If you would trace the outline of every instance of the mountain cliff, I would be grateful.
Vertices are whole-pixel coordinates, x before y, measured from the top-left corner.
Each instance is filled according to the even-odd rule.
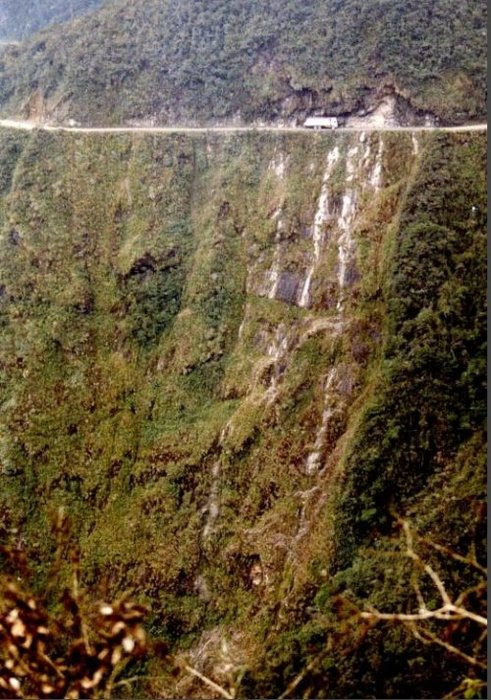
[[[147,630],[175,651],[186,653],[196,668],[243,697],[304,697],[441,697],[469,679],[479,685],[480,669],[398,625],[367,625],[346,614],[346,606],[395,612],[418,609],[397,518],[406,518],[426,542],[424,556],[441,575],[452,595],[479,584],[477,567],[484,563],[485,433],[485,137],[479,134],[405,133],[170,135],[89,135],[3,130],[0,135],[0,286],[1,362],[0,525],[3,540],[28,552],[38,587],[43,589],[54,547],[48,533],[51,515],[62,505],[71,519],[81,551],[82,581],[96,598],[129,590],[152,609]],[[177,680],[155,658],[137,672],[143,678],[129,695],[204,697],[199,680]],[[455,623],[444,639],[469,657],[480,654],[479,641],[468,623]],[[434,608],[438,595],[427,579],[423,591]],[[117,12],[139,14],[143,6],[121,3]],[[39,56],[56,49],[48,31]],[[83,22],[102,22],[103,13]]]
[[[310,114],[365,115],[377,109],[386,99],[392,100],[391,120],[395,123],[419,124],[426,119],[448,125],[483,119],[486,111],[486,5],[484,0],[435,0],[427,3],[416,0],[336,0],[303,2],[279,0],[264,3],[253,0],[214,0],[204,3],[197,0],[116,0],[68,25],[47,29],[19,46],[4,51],[0,59],[0,106],[2,114],[65,122],[71,119],[89,125],[112,125],[124,123],[194,124],[272,122],[297,123]]]

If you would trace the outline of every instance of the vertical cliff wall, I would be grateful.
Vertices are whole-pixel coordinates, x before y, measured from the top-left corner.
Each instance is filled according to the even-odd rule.
[[[366,133],[341,134],[131,135],[20,134],[3,131],[0,137],[0,304],[1,420],[0,461],[2,537],[28,551],[40,586],[50,559],[49,519],[60,505],[70,514],[81,549],[84,581],[96,595],[130,589],[151,607],[149,632],[190,653],[195,665],[225,683],[231,675],[244,696],[277,697],[326,642],[334,627],[333,597],[346,589],[361,604],[369,599],[393,607],[408,601],[397,566],[387,574],[384,557],[391,545],[393,513],[409,514],[418,526],[456,548],[482,547],[479,505],[483,497],[484,340],[485,140],[480,134]],[[462,672],[408,637],[373,630],[357,652],[331,656],[304,680],[311,693],[337,697],[359,693],[401,697],[417,683],[428,695],[436,681],[449,688]],[[403,666],[408,657],[427,669],[416,677]],[[431,499],[434,491],[452,505],[453,514]],[[177,691],[189,695],[201,692],[186,682]],[[169,678],[158,692],[176,692]]]

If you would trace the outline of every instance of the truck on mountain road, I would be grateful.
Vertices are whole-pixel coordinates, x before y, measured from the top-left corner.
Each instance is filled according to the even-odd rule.
[[[330,129],[334,129],[338,128],[339,124],[337,117],[308,117],[304,123],[304,128],[315,129],[313,130]]]

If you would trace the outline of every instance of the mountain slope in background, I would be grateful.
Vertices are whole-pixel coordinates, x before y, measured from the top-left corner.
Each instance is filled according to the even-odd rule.
[[[470,675],[478,683],[481,671],[443,649],[417,641],[409,629],[381,625],[363,630],[359,619],[339,612],[337,597],[391,612],[418,608],[393,514],[405,515],[423,537],[485,564],[485,396],[486,138],[481,134],[339,133],[335,134],[89,135],[1,130],[0,139],[0,406],[0,532],[2,540],[27,553],[39,588],[44,589],[54,547],[49,536],[49,518],[63,505],[81,549],[82,581],[97,600],[129,590],[150,607],[149,634],[190,655],[190,663],[216,681],[236,687],[239,697],[277,697],[315,658],[321,658],[291,694],[300,697],[443,697]],[[479,583],[480,571],[428,547],[423,552],[455,596]],[[134,687],[133,697],[204,697],[199,682],[178,685],[165,673],[159,682]],[[480,654],[479,633],[465,621],[430,628],[469,655]],[[440,599],[429,579],[420,580],[430,606]],[[164,671],[151,665],[137,673],[160,677]],[[480,613],[480,602],[471,595],[465,603]]]
[[[70,21],[79,15],[101,6],[106,0],[37,0],[33,2],[29,0],[2,0],[0,7],[0,40],[21,40],[49,25]]]
[[[254,0],[178,0],[119,0],[69,25],[51,28],[32,38],[25,45],[5,52],[0,63],[0,103],[2,113],[63,122],[70,118],[91,125],[139,122],[208,124],[216,122],[297,121],[312,113],[363,114],[375,109],[386,99],[393,99],[393,120],[420,124],[426,115],[443,123],[459,123],[482,118],[485,113],[486,7],[484,0],[389,0],[310,0],[302,4],[295,0],[275,0],[265,3]]]

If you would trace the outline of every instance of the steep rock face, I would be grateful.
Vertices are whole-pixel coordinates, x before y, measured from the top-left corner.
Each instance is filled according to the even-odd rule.
[[[241,694],[250,697],[277,697],[329,636],[332,596],[347,587],[363,602],[372,595],[370,573],[382,565],[369,547],[383,548],[391,529],[389,509],[411,513],[421,527],[436,530],[448,515],[434,512],[428,494],[444,473],[448,499],[465,470],[473,470],[465,497],[477,505],[482,498],[483,338],[482,250],[485,240],[485,140],[479,135],[344,134],[143,136],[105,136],[2,132],[0,163],[1,280],[1,525],[3,537],[29,550],[41,585],[50,556],[49,517],[61,505],[71,516],[82,552],[83,578],[95,595],[132,589],[151,606],[150,631],[179,648],[188,647],[196,665],[225,684],[242,676]],[[380,638],[376,631],[337,675],[335,649],[327,664],[305,679],[315,696],[328,681],[332,697],[372,694],[379,696],[429,691],[438,676],[442,688],[452,687],[461,672],[407,639]],[[399,667],[402,656],[419,659],[426,658],[426,673],[415,681]],[[477,510],[458,515],[467,534],[480,549]],[[389,583],[380,586],[389,605],[397,605],[405,596]],[[177,694],[200,694],[200,689],[184,682]],[[379,661],[373,671],[360,671],[376,654]],[[447,544],[466,547],[457,531]],[[177,692],[169,677],[165,692]]]

